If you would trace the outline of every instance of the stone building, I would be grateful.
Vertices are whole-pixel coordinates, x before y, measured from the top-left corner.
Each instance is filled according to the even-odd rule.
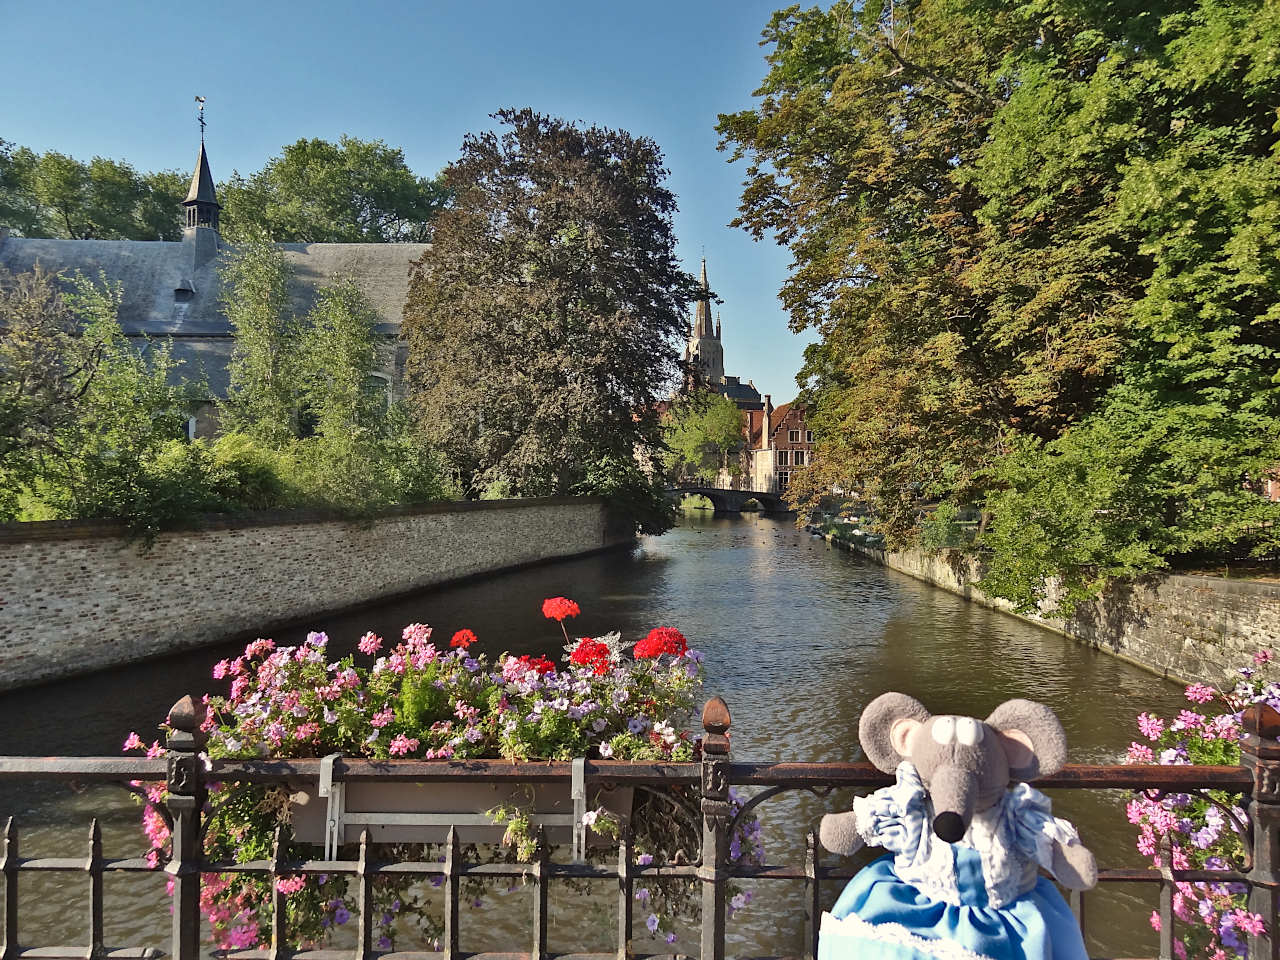
[[[101,275],[122,286],[119,322],[126,335],[144,350],[154,341],[170,338],[181,378],[207,381],[212,399],[226,395],[234,333],[221,308],[218,256],[230,248],[219,232],[219,205],[203,138],[185,207],[182,241],[72,240],[19,238],[0,225],[0,266],[12,273],[29,272],[37,265],[68,278],[79,272],[95,280]],[[302,315],[310,309],[320,286],[338,275],[352,278],[381,318],[377,330],[383,339],[377,376],[391,393],[400,382],[406,351],[400,340],[401,317],[408,290],[409,264],[430,247],[420,243],[286,243],[278,244],[293,272],[292,309]],[[190,424],[191,435],[206,435],[215,429],[212,401]]]
[[[684,360],[688,369],[696,371],[698,385],[729,398],[742,410],[759,410],[762,405],[761,396],[751,380],[744,385],[737,376],[726,376],[724,370],[724,353],[721,337],[722,327],[718,315],[713,326],[705,257],[701,265],[701,293],[696,302],[693,325],[684,354]]]

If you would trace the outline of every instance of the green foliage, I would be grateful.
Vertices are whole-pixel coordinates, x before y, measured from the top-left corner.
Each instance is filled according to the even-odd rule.
[[[606,455],[588,467],[585,477],[570,490],[574,494],[588,496],[602,496],[609,500],[611,508],[639,533],[654,535],[663,533],[675,524],[676,507],[667,496],[665,479],[661,474],[647,475],[640,468],[634,457]]]
[[[0,141],[0,220],[25,236],[82,239],[179,239],[181,232],[181,203],[186,191],[185,177],[175,172],[140,174],[128,163],[97,157],[86,163],[52,150],[39,155],[25,147],[15,149]]]
[[[448,197],[439,180],[416,176],[406,165],[402,151],[378,140],[366,141],[343,135],[337,144],[320,139],[303,139],[284,147],[281,156],[271,159],[262,170],[245,179],[237,174],[220,187],[223,231],[236,240],[261,235],[278,242],[420,242],[430,239],[431,223]]]
[[[920,523],[919,543],[926,550],[933,552],[970,546],[973,537],[961,521],[961,509],[955,502],[943,500]]]
[[[219,267],[222,284],[221,304],[235,336],[233,352],[228,366],[229,388],[221,410],[222,423],[228,431],[242,432],[277,445],[296,435],[300,402],[298,360],[301,330],[291,311],[289,287],[293,275],[281,251],[260,235],[246,241],[223,255]]]
[[[41,453],[31,490],[46,510],[59,517],[126,519],[134,533],[145,538],[192,511],[191,492],[185,485],[191,471],[160,457],[169,442],[184,435],[187,418],[205,393],[198,385],[171,384],[176,366],[167,343],[151,343],[144,354],[135,349],[124,336],[117,321],[121,292],[103,278],[98,285],[78,275],[65,300],[68,311],[84,325],[77,339],[98,357],[92,367],[77,366],[74,408],[53,433],[49,448]]]
[[[658,444],[657,401],[678,370],[677,344],[686,332],[685,308],[696,291],[694,279],[677,266],[672,218],[676,199],[665,186],[661,152],[651,140],[597,127],[584,128],[528,110],[496,113],[503,131],[465,137],[460,158],[443,173],[452,203],[436,220],[432,251],[414,265],[403,327],[409,343],[409,387],[423,431],[441,450],[471,497],[500,480],[517,496],[558,495],[581,483],[590,467],[607,457],[621,463],[639,446],[654,450]]]
[[[681,394],[673,405],[663,423],[663,441],[670,452],[666,459],[668,470],[678,476],[714,482],[720,470],[725,468],[736,477],[741,471],[739,456],[746,444],[743,414],[733,402],[722,395],[706,391]]]
[[[823,339],[808,350],[801,379],[819,443],[806,488],[814,498],[833,487],[866,493],[891,547],[916,542],[919,497],[981,503],[992,519],[982,539],[993,564],[984,588],[1025,605],[1045,595],[1045,578],[1061,576],[1069,605],[1113,577],[1157,569],[1182,557],[1272,553],[1280,510],[1252,492],[1279,461],[1280,333],[1280,171],[1274,105],[1280,93],[1280,12],[1260,0],[1081,5],[1057,1],[1019,6],[984,0],[920,0],[911,4],[780,11],[765,30],[770,68],[756,108],[720,118],[723,141],[749,160],[740,223],[758,236],[771,232],[790,246],[797,266],[781,292],[796,329],[815,327]]]

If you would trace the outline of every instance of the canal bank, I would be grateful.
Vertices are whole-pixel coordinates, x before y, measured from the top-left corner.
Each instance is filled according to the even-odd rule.
[[[1176,682],[1234,686],[1239,667],[1250,664],[1256,651],[1280,647],[1280,584],[1179,574],[1158,574],[1110,584],[1098,599],[1081,605],[1070,619],[1053,615],[1053,601],[1043,602],[1036,613],[1019,612],[1009,601],[987,595],[977,585],[985,572],[979,559],[957,551],[928,552],[920,550],[889,551],[853,542],[810,525],[809,529],[837,546],[982,605],[1052,630]]]
[[[165,532],[146,549],[115,522],[53,522],[0,525],[0,691],[167,655],[403,596],[435,586],[632,543],[633,531],[613,517],[603,499],[562,497],[504,501],[450,502],[397,510],[356,522],[301,512],[269,512],[240,517],[213,517],[196,529]]]

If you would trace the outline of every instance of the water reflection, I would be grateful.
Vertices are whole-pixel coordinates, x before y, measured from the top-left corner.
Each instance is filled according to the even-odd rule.
[[[559,653],[560,632],[539,614],[542,598],[566,594],[582,605],[573,632],[587,636],[618,629],[631,639],[658,625],[678,626],[708,656],[707,691],[724,696],[733,711],[733,757],[746,760],[858,760],[857,723],[862,706],[887,689],[910,693],[934,710],[985,716],[1002,700],[1025,696],[1048,703],[1063,720],[1074,762],[1117,761],[1131,738],[1137,709],[1176,710],[1181,691],[1124,662],[840,551],[784,522],[761,517],[718,519],[693,514],[675,531],[634,548],[457,585],[276,633],[279,643],[298,642],[309,628],[325,628],[335,653],[345,653],[368,628],[395,637],[407,622],[430,622],[440,636],[469,626],[487,652]],[[115,754],[128,730],[147,735],[181,694],[210,690],[209,668],[237,648],[227,645],[0,696],[0,754]],[[41,826],[23,853],[79,855],[90,812],[106,814],[107,856],[137,855],[141,843],[130,800],[106,788],[71,795],[62,787],[10,789],[0,790],[0,814]],[[758,884],[755,904],[731,925],[730,953],[794,955],[803,949],[802,890],[798,884]],[[1093,954],[1133,956],[1154,951],[1155,938],[1145,923],[1156,894],[1153,888],[1095,894],[1090,905]],[[1054,798],[1060,813],[1075,820],[1101,862],[1113,866],[1138,863],[1119,796],[1077,793]],[[787,794],[764,805],[771,862],[800,862],[802,837],[825,811],[847,807],[850,797]],[[84,878],[43,878],[39,897],[23,895],[23,937],[29,942],[79,941],[80,922],[65,930],[65,900],[83,897]],[[528,894],[519,890],[463,917],[465,949],[499,946],[500,934],[524,922]],[[553,941],[564,947],[609,949],[610,902],[601,898],[601,914],[559,903]],[[165,943],[168,906],[142,899],[112,921],[117,944]]]

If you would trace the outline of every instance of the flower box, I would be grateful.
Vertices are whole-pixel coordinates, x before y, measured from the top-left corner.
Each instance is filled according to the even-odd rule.
[[[446,841],[450,826],[456,826],[459,843],[500,843],[507,828],[488,813],[498,807],[518,807],[529,815],[533,828],[542,827],[550,844],[572,844],[576,858],[581,856],[580,842],[590,846],[607,846],[617,841],[582,824],[584,813],[603,809],[625,823],[630,817],[635,789],[628,787],[609,788],[595,785],[585,788],[576,802],[570,785],[561,783],[391,782],[361,781],[349,783],[331,782],[323,782],[296,792],[292,797],[291,824],[296,840],[326,846],[326,856],[333,859],[340,844],[359,842],[361,832],[367,829],[372,842],[440,843]]]

